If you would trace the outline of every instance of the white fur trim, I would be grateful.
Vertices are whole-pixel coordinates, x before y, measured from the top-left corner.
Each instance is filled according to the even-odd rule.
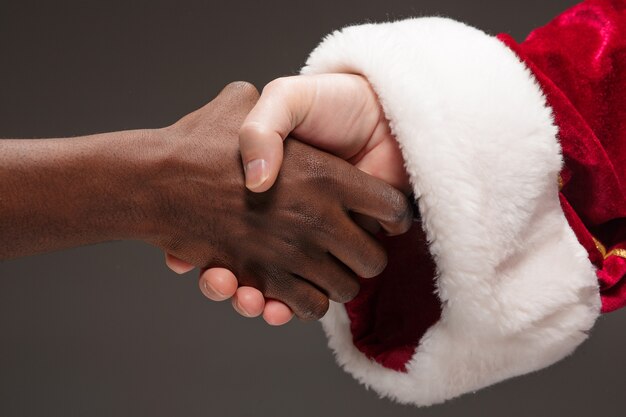
[[[540,369],[570,354],[586,337],[600,311],[600,299],[594,269],[564,217],[558,200],[557,177],[562,161],[550,110],[533,76],[506,45],[480,31],[449,19],[425,18],[351,27],[328,36],[309,58],[303,74],[338,72],[360,73],[368,78],[378,95],[403,152],[438,271],[437,284],[443,307],[442,319],[427,331],[404,373],[388,370],[367,358],[353,346],[344,306],[334,305],[322,322],[341,366],[381,394],[407,404],[430,405],[507,378]]]

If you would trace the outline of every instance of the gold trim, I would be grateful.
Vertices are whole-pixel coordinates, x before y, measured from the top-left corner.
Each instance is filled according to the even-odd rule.
[[[558,188],[560,192],[563,188],[564,184],[561,174],[559,174],[558,177]]]
[[[597,249],[599,251],[603,258],[606,258],[607,256],[607,252],[605,246],[598,240],[594,237],[592,235],[592,238]]]
[[[607,253],[606,247],[598,240],[594,237],[592,235],[592,238],[597,249],[600,253],[602,255],[603,259],[607,259],[608,257],[615,256],[620,257],[626,259],[626,249],[620,248],[616,248],[611,250]]]
[[[605,255],[605,259],[611,256],[617,256],[626,259],[626,249],[616,248],[617,249],[613,249],[610,251]]]

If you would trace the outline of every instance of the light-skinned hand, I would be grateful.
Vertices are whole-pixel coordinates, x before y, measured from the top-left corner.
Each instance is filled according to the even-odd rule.
[[[279,173],[283,159],[283,141],[289,136],[343,158],[369,174],[383,180],[408,194],[410,187],[401,152],[391,132],[375,92],[364,77],[352,74],[324,74],[320,75],[286,77],[274,80],[265,87],[260,98],[241,126],[239,134],[241,155],[246,177],[246,186],[253,192],[264,192],[271,188]],[[293,315],[290,309],[284,304],[275,300],[265,300],[261,292],[253,288],[244,286],[237,288],[237,278],[228,270],[213,268],[201,273],[200,286],[204,295],[215,301],[231,298],[236,311],[247,317],[255,317],[263,313],[264,320],[272,325],[282,325],[289,321]],[[192,267],[171,257],[167,263],[173,270],[183,272]]]

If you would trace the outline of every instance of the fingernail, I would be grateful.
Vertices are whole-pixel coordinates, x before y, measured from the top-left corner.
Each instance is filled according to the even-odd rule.
[[[225,298],[225,295],[219,291],[214,288],[209,282],[205,280],[203,284],[206,291],[211,295],[216,296],[216,298]]]
[[[246,187],[250,189],[256,188],[265,182],[269,176],[269,170],[268,165],[266,161],[262,159],[256,159],[247,163],[245,167],[246,183]]]
[[[174,263],[172,265],[168,264],[168,268],[172,270],[175,273],[179,275],[185,274],[191,270],[184,265],[180,265],[176,262],[172,262]]]
[[[242,307],[238,300],[237,300],[236,304],[237,306],[237,310],[241,313],[246,317],[247,317],[251,318],[252,316],[246,309]]]

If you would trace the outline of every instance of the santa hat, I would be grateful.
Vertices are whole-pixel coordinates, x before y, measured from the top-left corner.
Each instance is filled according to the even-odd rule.
[[[331,34],[313,51],[301,73],[354,73],[364,75],[375,89],[404,157],[422,219],[407,236],[385,239],[391,261],[383,276],[365,282],[357,299],[347,305],[333,304],[322,323],[339,363],[365,385],[404,404],[430,405],[508,378],[546,367],[571,353],[587,336],[602,308],[597,275],[588,248],[582,245],[565,217],[558,188],[564,184],[559,176],[563,161],[552,109],[534,75],[516,53],[502,41],[459,22],[441,18],[422,18],[389,23],[353,26]]]

